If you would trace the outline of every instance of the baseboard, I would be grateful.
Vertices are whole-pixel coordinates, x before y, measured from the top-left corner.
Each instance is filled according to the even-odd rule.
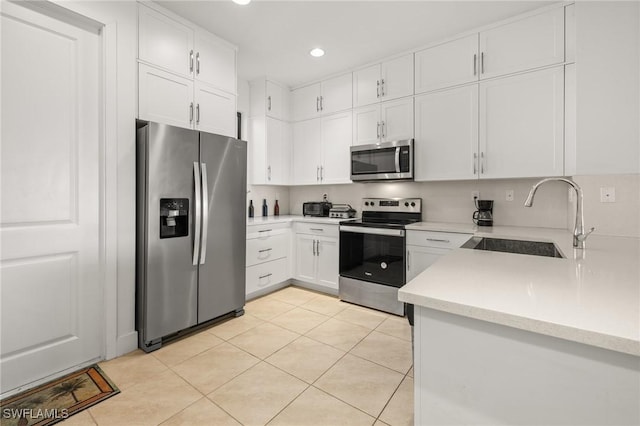
[[[338,289],[336,289],[316,284],[301,281],[294,279],[289,280],[293,286],[294,285],[312,290],[322,293],[331,295],[338,296]]]

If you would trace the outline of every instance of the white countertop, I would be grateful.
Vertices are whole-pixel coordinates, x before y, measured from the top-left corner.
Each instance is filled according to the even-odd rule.
[[[341,219],[325,217],[317,217],[297,215],[282,215],[278,216],[258,217],[251,218],[247,218],[247,226],[276,223],[297,222],[323,223],[328,224],[338,224],[342,221],[347,219]]]
[[[498,226],[489,227],[421,222],[410,229],[456,232],[467,232],[482,236],[554,242],[567,258],[563,259],[459,248],[444,256],[401,289],[398,296],[401,301],[477,319],[634,355],[640,356],[640,239],[591,235],[586,242],[587,248],[583,250],[573,250],[571,232],[565,230]]]

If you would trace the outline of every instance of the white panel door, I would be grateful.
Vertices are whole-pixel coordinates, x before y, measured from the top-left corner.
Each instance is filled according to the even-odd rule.
[[[138,41],[139,45],[138,54],[139,59],[186,77],[192,77],[194,55],[193,48],[194,34],[192,29],[163,14],[141,4],[138,4],[139,11],[138,20]]]
[[[296,256],[295,277],[300,280],[310,282],[316,282],[316,268],[317,264],[316,257],[316,237],[312,235],[302,234],[296,234]]]
[[[380,64],[356,71],[353,74],[353,107],[358,107],[380,102],[381,93],[380,88]]]
[[[318,116],[320,112],[320,84],[316,84],[312,85],[299,88],[291,91],[291,97],[292,107],[291,113],[293,122],[294,121],[304,120]]]
[[[329,116],[322,117],[321,134],[322,160],[320,177],[323,184],[346,183],[350,183],[350,150],[352,139],[352,111],[334,114]]]
[[[267,161],[267,183],[275,185],[288,185],[290,178],[290,166],[291,154],[290,131],[289,124],[280,120],[278,120],[267,116],[266,121]]]
[[[316,247],[317,253],[317,283],[323,286],[338,290],[339,266],[339,244],[337,238],[332,238],[322,237],[317,239],[317,243]]]
[[[361,145],[372,144],[380,142],[381,133],[380,122],[380,104],[375,104],[355,109],[353,111],[353,145]]]
[[[228,92],[222,91],[205,84],[196,81],[195,100],[196,107],[195,116],[196,129],[207,132],[237,138],[236,96]]]
[[[352,107],[352,74],[349,73],[321,82],[321,112],[324,114],[328,114],[353,108]]]
[[[412,97],[381,103],[381,137],[382,141],[394,141],[399,140],[412,139],[414,135],[414,101]]]
[[[491,29],[480,33],[480,79],[488,78],[543,66],[562,63],[564,59],[564,8],[559,8]]]
[[[139,88],[138,115],[140,119],[186,128],[192,128],[194,120],[195,108],[193,101],[193,81],[189,79],[140,63],[139,68]]]
[[[321,119],[316,119],[308,120],[292,123],[293,166],[293,184],[302,185],[316,184],[320,183],[321,143]]]
[[[478,179],[478,85],[473,85],[417,96],[415,100],[415,180],[445,180]]]
[[[420,51],[415,53],[415,90],[416,94],[476,81],[478,77],[478,33],[473,35],[449,42]]]
[[[414,93],[414,54],[409,54],[390,61],[383,62],[381,66],[381,90],[380,95],[381,100],[390,100],[413,95]]]
[[[102,242],[100,217],[99,152],[100,141],[99,124],[101,41],[98,35],[47,17],[8,2],[2,2],[1,33],[2,66],[1,207],[0,239],[1,243],[1,311],[0,393],[10,392],[99,359],[103,354],[103,297],[100,249]]]
[[[230,93],[237,94],[236,79],[236,48],[210,34],[198,30],[195,35],[195,59],[194,69],[196,79],[204,82]]]
[[[480,83],[480,178],[503,178],[526,177],[557,176],[563,175],[564,155],[563,133],[564,127],[564,66],[548,69]]]

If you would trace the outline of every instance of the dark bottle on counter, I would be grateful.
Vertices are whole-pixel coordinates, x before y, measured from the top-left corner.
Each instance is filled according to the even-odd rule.
[[[279,208],[278,201],[276,198],[274,208],[274,216],[279,216]]]
[[[253,218],[254,216],[254,208],[252,200],[250,200],[250,203],[248,209],[248,216],[249,218]]]
[[[262,212],[262,216],[267,217],[268,215],[268,208],[267,204],[266,199],[263,199]]]

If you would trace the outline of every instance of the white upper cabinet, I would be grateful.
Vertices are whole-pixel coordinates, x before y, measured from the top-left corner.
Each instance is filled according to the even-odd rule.
[[[381,133],[380,132],[380,104],[374,104],[354,109],[353,112],[353,145],[361,145],[372,144],[380,142]]]
[[[480,178],[503,178],[557,176],[563,175],[564,157],[564,67],[561,66],[480,83],[479,92],[480,105],[479,158]]]
[[[414,132],[414,119],[413,98],[409,97],[362,107],[353,110],[353,145],[360,145],[399,140],[409,139],[413,138]]]
[[[481,78],[488,78],[534,68],[561,63],[564,61],[564,8],[559,7],[546,12],[534,15],[481,32],[479,41],[480,51],[480,62],[479,66]]]
[[[292,121],[298,121],[346,110],[352,108],[352,74],[348,73],[315,84],[296,89],[291,91],[292,109]]]
[[[192,76],[194,55],[193,47],[194,43],[194,33],[193,29],[151,8],[138,4],[139,19],[138,32],[139,47],[138,54],[139,59],[183,76]]]
[[[195,78],[206,83],[233,94],[237,93],[236,76],[236,51],[235,47],[220,39],[208,33],[195,30],[194,66]]]
[[[411,95],[413,95],[413,75],[414,71],[413,60],[413,54],[409,54],[401,57],[359,70],[353,73],[353,106],[358,107]]]
[[[224,91],[200,82],[196,80],[195,85],[195,129],[207,132],[237,138],[236,96]]]
[[[250,116],[260,116],[265,115],[276,119],[285,120],[289,118],[288,110],[289,106],[289,90],[286,86],[264,78],[260,78],[250,82],[250,95],[251,99],[250,112]]]
[[[293,184],[302,185],[316,184],[320,183],[320,172],[321,144],[321,121],[319,118],[292,123],[293,169]]]
[[[194,84],[191,79],[183,77],[140,63],[138,67],[139,79],[139,100],[138,104],[139,112],[138,117],[143,120],[158,122],[180,127],[191,128],[194,122],[195,106],[193,100]]]
[[[415,53],[415,94],[423,93],[437,89],[478,81],[478,34],[469,36],[420,51]]]
[[[250,160],[250,183],[256,185],[264,184],[275,185],[289,185],[291,176],[291,130],[289,123],[266,116],[257,116],[249,119],[249,141],[248,152]]]

